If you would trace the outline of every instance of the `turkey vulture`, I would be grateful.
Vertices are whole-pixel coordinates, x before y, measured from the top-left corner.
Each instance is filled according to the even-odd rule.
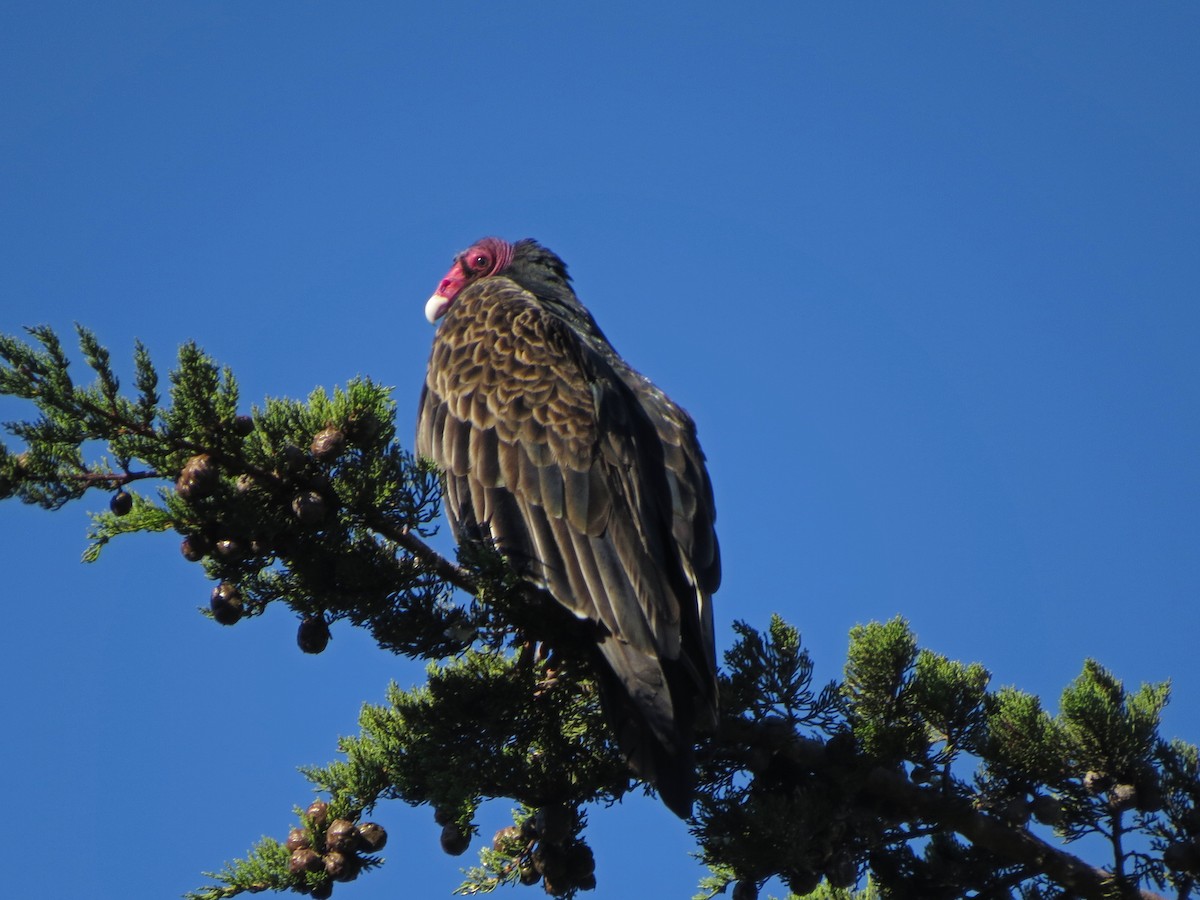
[[[430,322],[442,319],[434,341],[419,409],[416,450],[443,469],[446,511],[457,539],[490,541],[536,586],[592,628],[599,653],[595,666],[604,705],[620,747],[635,774],[655,785],[666,804],[682,818],[690,815],[695,778],[694,733],[715,726],[717,701],[711,597],[721,580],[713,495],[692,418],[619,356],[574,293],[563,260],[531,239],[510,243],[491,236],[459,255],[424,309]]]

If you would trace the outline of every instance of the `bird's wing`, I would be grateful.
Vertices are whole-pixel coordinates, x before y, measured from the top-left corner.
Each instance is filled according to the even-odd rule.
[[[707,669],[709,678],[715,678],[715,658],[711,596],[719,588],[721,576],[719,547],[715,531],[716,510],[712,487],[692,418],[645,376],[627,367],[618,369],[618,375],[636,395],[642,408],[653,425],[662,447],[663,473],[668,490],[670,507],[662,512],[672,521],[672,535],[687,579],[694,589],[697,600],[697,647],[704,650],[707,660],[695,660],[701,672]],[[686,614],[683,618],[685,628],[691,624]]]

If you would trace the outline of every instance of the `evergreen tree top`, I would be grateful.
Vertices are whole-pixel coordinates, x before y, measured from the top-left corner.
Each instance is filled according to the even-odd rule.
[[[428,660],[426,684],[406,691],[392,684],[385,703],[362,707],[359,735],[339,741],[339,760],[303,771],[325,798],[272,825],[287,839],[266,838],[189,897],[216,898],[269,889],[322,896],[382,865],[386,833],[367,818],[385,800],[430,806],[446,852],[463,853],[483,825],[478,816],[482,800],[508,798],[514,815],[484,847],[459,890],[472,894],[506,884],[540,884],[551,894],[570,897],[595,885],[605,871],[587,843],[587,823],[628,792],[647,789],[632,779],[603,718],[580,632],[568,616],[548,616],[545,600],[488,547],[466,546],[456,561],[444,558],[425,542],[439,517],[437,473],[398,444],[390,390],[363,378],[299,401],[273,399],[244,412],[235,377],[192,344],[184,345],[164,388],[145,348],[135,346],[133,392],[123,392],[106,349],[82,326],[76,336],[91,378],[78,385],[59,337],[47,327],[30,329],[28,339],[0,335],[0,393],[32,402],[38,416],[6,425],[19,447],[0,447],[0,495],[53,510],[92,491],[110,495],[110,509],[93,517],[85,559],[93,562],[113,539],[131,533],[173,531],[213,585],[206,616],[232,627],[279,604],[297,615],[299,651],[321,653],[338,622],[367,629],[383,651]],[[1200,758],[1194,745],[1165,739],[1159,727],[1169,685],[1130,688],[1092,659],[1049,711],[1040,699],[1012,687],[993,688],[988,670],[923,649],[902,618],[854,628],[841,681],[819,686],[797,630],[776,616],[762,630],[740,621],[720,674],[722,721],[699,745],[700,799],[691,827],[710,874],[699,895],[749,898],[777,878],[796,896],[834,897],[1109,897],[1194,896],[1200,868]]]

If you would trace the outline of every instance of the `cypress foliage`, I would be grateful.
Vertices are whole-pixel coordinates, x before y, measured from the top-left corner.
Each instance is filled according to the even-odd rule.
[[[328,799],[297,810],[286,841],[266,838],[188,897],[211,900],[271,889],[322,897],[380,865],[387,834],[365,818],[383,800],[430,805],[446,852],[462,854],[475,839],[479,803],[502,796],[514,802],[513,822],[485,843],[460,890],[472,894],[507,884],[540,885],[553,896],[572,897],[604,876],[586,841],[587,810],[645,787],[634,782],[608,735],[578,624],[517,579],[501,557],[487,547],[463,547],[456,562],[439,556],[424,542],[439,515],[438,474],[397,444],[391,392],[365,378],[297,401],[276,398],[244,411],[235,377],[192,343],[181,347],[164,402],[157,372],[143,346],[135,346],[133,392],[123,393],[106,350],[83,326],[76,333],[91,383],[78,386],[58,335],[41,326],[22,338],[0,335],[0,393],[32,401],[37,417],[5,425],[21,447],[0,446],[0,495],[54,510],[92,490],[110,493],[109,511],[94,515],[84,559],[94,561],[112,539],[125,534],[174,530],[184,557],[200,564],[214,587],[207,615],[228,626],[282,603],[298,615],[298,650],[320,653],[338,619],[366,628],[382,650],[428,660],[426,684],[408,692],[391,685],[386,703],[362,708],[359,735],[341,741],[339,760],[302,771]],[[1194,745],[1162,738],[1159,718],[1170,694],[1166,683],[1127,690],[1117,677],[1090,659],[1050,713],[1037,698],[1010,687],[991,690],[988,670],[923,649],[903,619],[853,628],[842,682],[815,687],[812,662],[796,629],[774,616],[763,632],[740,621],[721,676],[721,722],[699,747],[699,796],[692,829],[710,873],[697,896],[749,899],[776,878],[794,895],[829,900],[922,897],[1110,898],[1196,895],[1200,868],[1200,754]],[[1107,851],[1091,861],[1069,852],[1070,842],[1090,834]]]

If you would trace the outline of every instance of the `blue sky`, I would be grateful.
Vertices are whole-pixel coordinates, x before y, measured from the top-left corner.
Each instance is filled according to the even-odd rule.
[[[421,308],[455,253],[483,234],[539,238],[569,262],[578,290],[619,350],[695,415],[716,488],[725,577],[716,605],[721,645],[735,617],[763,626],[775,610],[800,627],[824,678],[837,677],[852,624],[905,614],[924,644],[1053,700],[1090,654],[1127,681],[1174,680],[1166,732],[1200,741],[1200,671],[1193,662],[1200,569],[1200,206],[1199,7],[1189,4],[596,4],[10,3],[0,13],[0,330],[86,322],[123,362],[140,337],[165,369],[180,343],[192,338],[239,374],[246,404],[367,375],[394,386],[403,422],[411,420],[432,334]],[[78,564],[93,499],[52,515],[6,503],[0,512],[6,596],[5,719],[0,765],[8,773],[6,847],[20,837],[24,860],[5,875],[10,894],[128,898],[177,896],[267,832],[283,838],[309,788],[293,767],[334,759],[337,734],[353,733],[360,702],[381,700],[388,679],[410,685],[421,672],[342,626],[319,658],[295,650],[293,618],[281,611],[229,630],[197,616],[210,587],[166,535],[114,545],[96,566]],[[632,799],[592,822],[600,864],[597,897],[690,896],[699,873],[684,826],[653,802]],[[374,815],[392,834],[386,868],[336,892],[343,897],[447,896],[470,857],[443,857],[429,812],[391,804]],[[480,822],[486,835],[504,822],[495,808]],[[22,406],[0,400],[0,418],[24,416]]]

